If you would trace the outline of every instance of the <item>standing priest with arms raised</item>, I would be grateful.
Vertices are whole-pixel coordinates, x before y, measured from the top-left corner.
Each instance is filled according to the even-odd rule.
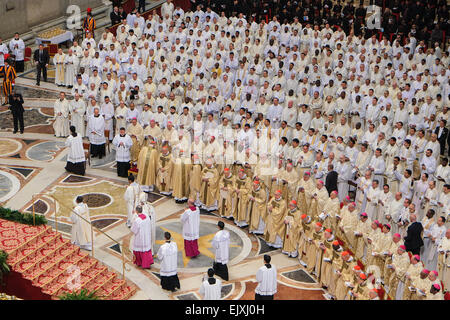
[[[126,133],[126,129],[122,127],[120,130],[119,134],[115,136],[112,142],[116,149],[117,173],[119,177],[128,178],[128,172],[130,168],[130,150],[133,144],[131,137]]]
[[[223,279],[223,280],[228,281],[229,279],[227,264],[229,260],[230,233],[224,229],[225,225],[223,221],[219,221],[218,224],[219,231],[217,232],[212,241],[212,246],[215,250],[215,260],[213,268],[215,273]]]

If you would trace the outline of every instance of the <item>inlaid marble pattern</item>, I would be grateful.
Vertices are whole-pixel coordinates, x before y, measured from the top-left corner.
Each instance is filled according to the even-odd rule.
[[[156,227],[156,239],[164,239],[164,232],[170,232],[173,240],[177,243],[178,249],[178,264],[179,268],[188,268],[211,267],[214,261],[215,250],[212,246],[211,242],[216,232],[218,231],[217,224],[208,220],[202,220],[200,228],[200,237],[198,241],[200,254],[197,258],[192,258],[186,257],[184,249],[184,242],[182,234],[182,223],[173,221],[165,223],[158,223]],[[230,233],[230,261],[232,260],[240,254],[244,248],[243,239],[235,232],[234,228],[226,228]],[[161,240],[156,240],[155,253],[165,241]]]
[[[26,107],[24,114],[24,124],[26,132],[30,132],[31,127],[38,126],[50,126],[50,121],[53,117],[45,114],[41,112],[40,108],[27,109]],[[14,127],[13,122],[13,117],[11,111],[6,111],[1,113],[0,114],[0,130],[6,130],[13,131]]]
[[[27,151],[27,157],[32,160],[43,161],[50,161],[54,159],[60,152],[65,146],[65,142],[55,141],[48,141],[46,142],[42,142],[31,147]]]
[[[3,166],[0,165],[0,204],[4,203],[10,199],[22,188],[36,176],[40,172],[40,168],[17,166],[13,167]]]
[[[65,147],[64,141],[55,141],[35,139],[9,138],[0,138],[0,158],[11,158],[27,160],[42,161],[51,161],[61,153]]]

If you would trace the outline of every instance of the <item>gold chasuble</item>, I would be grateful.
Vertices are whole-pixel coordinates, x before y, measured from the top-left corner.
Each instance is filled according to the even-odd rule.
[[[286,235],[285,240],[283,244],[283,249],[282,251],[287,253],[296,252],[298,244],[302,225],[301,216],[301,211],[297,208],[292,209],[294,210],[289,210],[285,219],[286,225]]]
[[[154,147],[151,146],[147,147],[143,147],[139,154],[138,161],[138,173],[137,180],[140,185],[151,186],[156,185],[156,176],[157,164],[159,156],[159,153]]]
[[[261,218],[266,223],[267,215],[267,210],[266,206],[267,200],[267,194],[266,190],[262,186],[258,185],[258,187],[254,187],[250,195],[249,208],[249,214],[248,212],[249,220],[249,226],[250,224],[249,231],[252,232],[258,230]]]
[[[209,207],[214,206],[218,195],[219,187],[218,188],[219,182],[219,174],[217,169],[213,166],[209,167],[211,168],[205,167],[202,171],[202,181],[200,189],[200,200],[204,206]]]
[[[144,130],[142,126],[138,123],[136,123],[136,125],[131,124],[128,128],[127,130],[127,134],[132,138],[133,144],[130,150],[131,161],[134,163],[138,161],[140,151],[142,144],[144,140]]]
[[[172,189],[172,178],[173,168],[174,164],[172,156],[170,152],[165,153],[167,154],[162,153],[159,158],[157,164],[157,178],[156,185],[159,191],[164,194],[169,194]]]
[[[189,198],[192,199],[197,200],[198,197],[200,193],[200,189],[202,184],[202,165],[197,163],[196,163],[191,166],[191,170],[189,182],[190,192]]]
[[[171,184],[173,188],[173,192],[172,196],[178,200],[186,200],[189,196],[189,189],[191,166],[191,162],[190,158],[180,157],[175,160],[173,169],[172,182]]]
[[[338,277],[336,284],[336,290],[335,295],[337,300],[344,300],[346,296],[349,289],[346,284],[347,283],[351,281],[353,277],[353,269],[356,264],[356,262],[353,258],[352,256],[348,261],[342,260],[342,267],[340,270],[340,274]]]
[[[268,213],[266,221],[266,226],[264,234],[265,238],[265,241],[271,243],[275,243],[277,234],[281,239],[284,239],[285,233],[285,225],[284,220],[287,213],[287,208],[286,201],[281,198],[278,200],[274,198],[269,203]],[[270,212],[270,207],[272,209]]]

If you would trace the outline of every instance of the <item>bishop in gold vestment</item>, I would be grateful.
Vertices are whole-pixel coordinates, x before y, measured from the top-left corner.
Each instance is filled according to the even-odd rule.
[[[261,184],[260,180],[255,180],[253,183],[252,191],[249,195],[249,206],[248,210],[249,224],[249,232],[256,234],[263,234],[265,229],[265,222],[267,218],[267,210],[266,206],[267,202],[267,193]]]
[[[238,177],[236,178],[235,183],[236,203],[234,213],[234,223],[240,227],[244,227],[248,225],[247,209],[248,207],[248,196],[251,191],[252,187],[252,181],[250,177],[246,174],[244,169],[239,169]]]
[[[297,248],[299,240],[301,228],[301,213],[297,206],[297,202],[295,200],[291,200],[288,206],[289,210],[285,219],[286,229],[286,236],[283,244],[283,248],[282,253],[294,258],[298,256],[298,252]]]
[[[352,273],[353,268],[356,264],[355,259],[347,251],[343,251],[341,255],[342,259],[342,265],[338,273],[338,278],[336,282],[336,290],[335,295],[337,300],[344,300],[346,296],[349,289],[348,284],[351,280],[353,276]]]
[[[173,164],[173,159],[171,154],[167,145],[162,148],[162,152],[158,160],[157,165],[157,178],[156,185],[160,193],[166,195],[171,195],[172,191],[172,182]]]
[[[140,150],[144,140],[144,130],[142,126],[138,123],[136,118],[134,118],[131,125],[129,126],[127,130],[127,134],[132,138],[133,144],[130,150],[130,156],[131,160],[133,163],[137,163],[139,156]]]
[[[217,169],[213,164],[213,159],[206,159],[206,167],[202,171],[201,175],[202,179],[202,183],[200,189],[200,201],[204,210],[210,211],[218,210],[217,203],[217,198],[219,191],[219,173]]]
[[[137,180],[139,184],[145,186],[149,186],[150,190],[153,190],[153,188],[156,183],[156,175],[157,165],[159,157],[159,153],[156,148],[156,144],[152,143],[150,146],[146,146],[142,148],[139,154],[137,167],[139,171],[138,170]]]
[[[285,230],[286,228],[284,223],[285,217],[287,213],[287,207],[286,202],[282,197],[282,190],[277,190],[273,199],[269,203],[267,208],[268,212],[266,222],[266,226],[264,234],[265,240],[269,246],[276,248],[282,248],[285,235]]]
[[[220,178],[219,185],[219,213],[222,218],[229,218],[233,217],[234,207],[236,203],[235,188],[235,177],[232,172],[229,168],[224,168],[224,175]]]

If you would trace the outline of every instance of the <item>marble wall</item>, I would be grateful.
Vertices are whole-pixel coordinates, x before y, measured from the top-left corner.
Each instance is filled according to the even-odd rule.
[[[57,18],[66,14],[67,7],[71,5],[79,5],[82,11],[84,11],[89,7],[94,8],[103,4],[103,0],[0,0],[0,36],[4,39],[12,37],[15,32],[24,33],[30,31],[32,27]]]

